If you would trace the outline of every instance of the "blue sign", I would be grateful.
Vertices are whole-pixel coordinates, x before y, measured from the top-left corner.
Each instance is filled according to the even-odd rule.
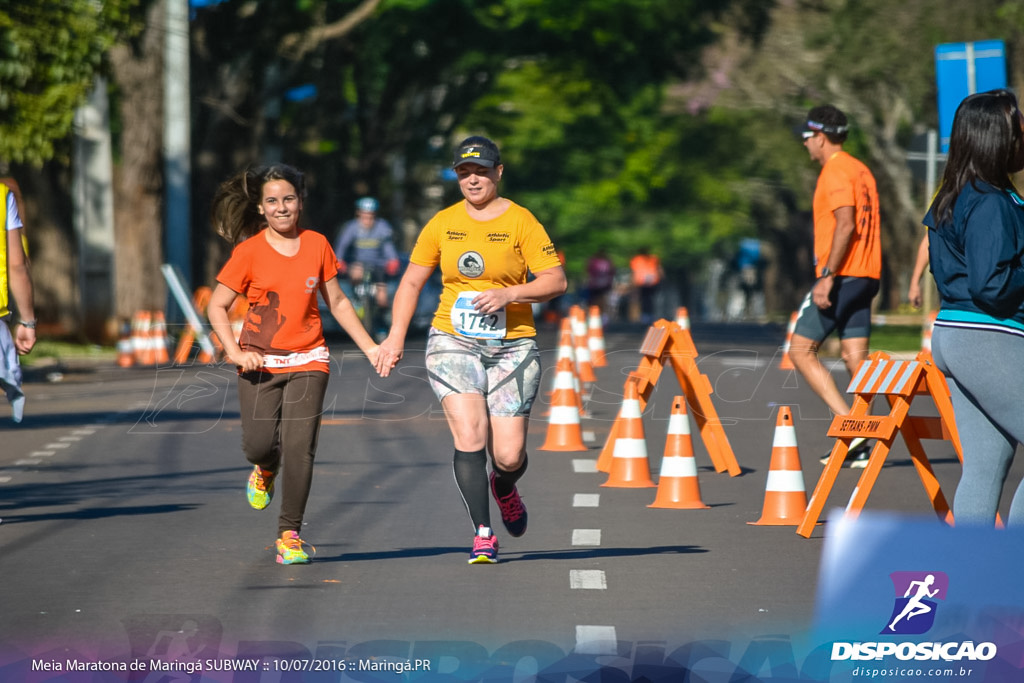
[[[940,148],[942,153],[947,153],[955,112],[961,101],[970,94],[1007,87],[1005,47],[1002,40],[992,40],[974,42],[941,44],[935,47],[936,70],[937,77]]]

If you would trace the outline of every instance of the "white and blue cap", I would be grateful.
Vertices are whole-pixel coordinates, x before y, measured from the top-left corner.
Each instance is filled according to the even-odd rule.
[[[360,212],[375,213],[378,209],[378,203],[375,198],[367,196],[359,199],[356,203],[356,209]]]
[[[801,136],[805,139],[812,137],[819,131],[826,134],[841,135],[848,132],[850,125],[831,125],[808,119],[805,123],[801,132]]]

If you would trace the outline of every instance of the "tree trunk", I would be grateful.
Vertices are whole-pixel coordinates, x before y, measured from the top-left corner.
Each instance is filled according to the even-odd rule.
[[[120,45],[111,50],[110,56],[115,80],[120,92],[120,112],[123,126],[119,146],[120,162],[114,172],[115,235],[116,239],[115,264],[116,315],[121,318],[129,318],[139,310],[163,310],[166,300],[166,288],[160,270],[163,259],[162,173],[161,160],[162,139],[163,47],[163,2],[156,2],[148,9],[145,30],[132,45]]]

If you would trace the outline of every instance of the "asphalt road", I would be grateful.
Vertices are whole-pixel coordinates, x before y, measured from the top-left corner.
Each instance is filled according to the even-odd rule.
[[[317,547],[313,564],[285,567],[274,562],[277,503],[261,513],[248,508],[243,491],[249,469],[239,450],[240,426],[233,371],[222,366],[66,370],[60,383],[32,376],[24,423],[16,426],[0,414],[0,571],[5,588],[0,609],[0,680],[396,680],[395,673],[372,668],[422,665],[409,680],[526,680],[531,670],[555,672],[543,680],[593,680],[601,657],[624,658],[635,668],[718,640],[739,644],[802,634],[812,625],[826,523],[805,540],[790,526],[752,526],[762,513],[778,405],[792,406],[808,496],[822,468],[817,459],[830,449],[828,412],[793,372],[778,369],[780,326],[694,325],[699,368],[714,388],[714,402],[743,474],[716,473],[695,431],[694,443],[702,498],[708,510],[650,509],[657,489],[608,487],[593,465],[620,406],[625,375],[638,364],[643,328],[608,328],[606,339],[609,366],[598,369],[582,428],[589,450],[570,453],[537,451],[547,433],[546,396],[554,375],[556,330],[545,329],[539,339],[546,371],[530,432],[530,470],[519,486],[530,514],[529,532],[520,539],[508,538],[493,512],[501,545],[499,565],[467,565],[471,528],[452,480],[450,435],[424,377],[421,341],[412,343],[400,373],[384,381],[342,340],[332,341],[334,366],[303,537]],[[870,497],[869,507],[926,516],[932,510],[903,445],[898,441]],[[651,471],[657,481],[672,398],[681,392],[673,374],[665,372],[643,418]],[[88,678],[47,678],[46,661],[66,667],[69,661],[143,663],[143,670]],[[950,500],[960,468],[948,442],[927,442],[926,451]],[[860,471],[842,470],[826,509],[845,506]],[[155,672],[151,659],[207,663],[202,672]],[[260,661],[254,672],[225,671],[250,659]],[[301,674],[281,668],[322,668]]]

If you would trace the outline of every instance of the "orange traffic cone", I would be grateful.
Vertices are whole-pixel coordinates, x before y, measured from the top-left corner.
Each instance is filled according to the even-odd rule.
[[[789,355],[790,346],[796,323],[798,316],[798,312],[793,312],[788,324],[786,338],[782,350],[782,357],[779,365],[779,369],[784,370],[791,370],[795,368]]]
[[[573,341],[572,322],[569,317],[564,317],[561,322],[559,345],[557,349],[555,362],[557,371],[559,362],[564,358],[570,361],[578,410],[581,417],[590,417],[584,406],[583,388],[576,367],[576,354]],[[553,396],[554,388],[549,394]]]
[[[132,367],[135,363],[132,335],[132,325],[126,320],[122,323],[117,347],[117,366],[124,368]]]
[[[804,517],[807,505],[807,499],[791,411],[788,406],[781,406],[779,412],[774,438],[762,515],[758,522],[747,522],[753,525],[799,525]]]
[[[570,307],[571,328],[573,333],[573,341],[577,370],[581,383],[592,383],[597,381],[591,358],[588,339],[588,328],[586,319],[583,309],[577,305]]]
[[[684,330],[690,330],[690,325],[687,307],[679,307],[677,310],[675,323]]]
[[[648,457],[636,382],[627,382],[622,407],[620,411],[621,427],[613,448],[608,480],[601,486],[633,488],[655,487],[650,477]]]
[[[151,315],[149,311],[137,311],[133,319],[132,342],[134,353],[134,360],[137,365],[144,366],[149,366],[153,365],[153,348],[151,342]]]
[[[602,316],[599,306],[594,305],[589,308],[588,325],[588,347],[590,351],[591,360],[593,367],[606,367],[608,363],[606,358]]]
[[[573,382],[571,361],[563,357],[558,363],[556,370],[555,386],[552,398],[548,429],[545,442],[538,450],[547,451],[586,451],[587,447],[583,444],[579,410]]]
[[[153,315],[153,323],[151,337],[154,349],[154,363],[159,366],[169,364],[170,360],[166,322],[163,311],[155,311]]]
[[[689,419],[686,410],[685,397],[675,396],[669,422],[665,450],[661,465],[657,492],[655,501],[647,507],[656,508],[693,509],[705,509],[709,508],[701,499],[696,463],[693,452]]]
[[[934,325],[938,313],[934,311],[928,315],[922,328],[922,341],[921,350],[931,352],[932,348],[932,337]]]

